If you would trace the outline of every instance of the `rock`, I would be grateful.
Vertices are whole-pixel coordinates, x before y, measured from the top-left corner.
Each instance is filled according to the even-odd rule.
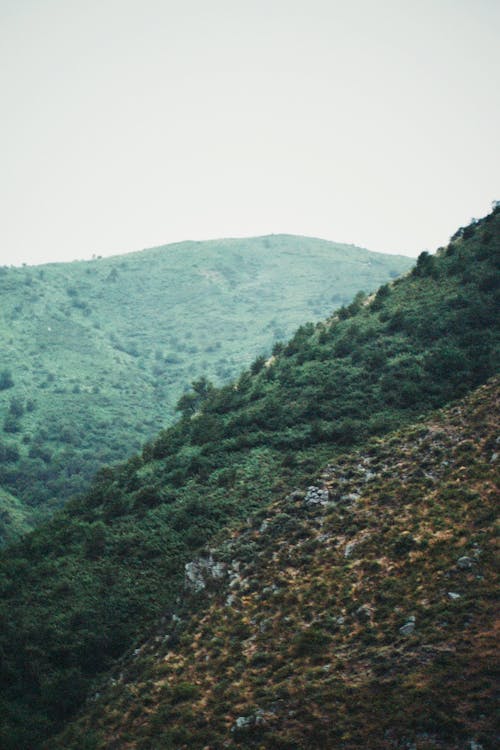
[[[483,750],[483,746],[475,741],[476,740],[470,740],[469,747],[470,750]]]
[[[492,454],[490,461],[491,463],[495,463],[498,460],[499,454],[500,453],[496,452]]]
[[[210,579],[215,580],[220,579],[226,574],[227,568],[225,563],[214,561],[212,554],[208,557],[204,558],[203,557],[191,562],[185,564],[186,585],[193,591],[197,593],[205,589],[207,584]]]
[[[241,730],[248,727],[252,725],[253,721],[253,717],[249,716],[248,717],[241,716],[236,719],[234,726],[231,731]]]
[[[415,628],[415,621],[410,619],[404,625],[399,628],[399,631],[402,635],[406,636],[410,635],[414,632]]]
[[[329,498],[328,490],[324,489],[314,486],[310,486],[305,497],[305,504],[308,506],[324,505],[328,502]]]
[[[344,556],[345,558],[349,558],[352,554],[352,553],[356,546],[356,542],[351,542],[346,545],[344,552]]]
[[[473,567],[474,561],[473,559],[467,556],[461,556],[457,561],[457,567],[463,570],[469,569]]]
[[[261,725],[265,723],[264,715],[264,711],[260,708],[255,711],[254,714],[247,716],[241,716],[236,719],[235,723],[231,729],[231,732],[233,732],[245,730],[255,726]]]
[[[453,600],[457,600],[461,598],[461,594],[453,592],[447,592],[448,597]]]

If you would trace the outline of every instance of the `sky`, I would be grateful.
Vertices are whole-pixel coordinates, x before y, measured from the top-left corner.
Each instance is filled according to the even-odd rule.
[[[300,234],[360,245],[378,251],[412,255],[444,245],[457,228],[489,212],[493,200],[500,199],[500,99],[497,88],[500,77],[500,2],[494,0],[84,0],[0,0],[0,149],[0,261],[1,265],[82,259],[131,251],[176,241],[284,233]]]

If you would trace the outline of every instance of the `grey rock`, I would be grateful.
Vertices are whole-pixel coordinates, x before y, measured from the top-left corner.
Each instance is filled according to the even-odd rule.
[[[415,628],[415,622],[410,620],[407,623],[399,628],[399,632],[403,635],[406,636],[410,635],[414,632]]]
[[[253,716],[241,716],[236,719],[234,726],[232,727],[232,731],[239,730],[246,728],[252,725],[253,721]]]
[[[356,542],[351,542],[346,545],[346,546],[344,550],[344,557],[347,558],[351,557],[352,553],[354,550],[356,546]]]
[[[236,719],[235,723],[231,729],[233,733],[238,730],[243,730],[251,728],[251,727],[261,725],[265,723],[264,712],[263,710],[259,708],[255,712],[254,714],[247,716],[241,716]]]
[[[214,561],[212,554],[208,557],[202,557],[185,564],[186,585],[193,591],[197,593],[205,589],[207,584],[210,579],[215,580],[220,579],[227,573],[227,567],[225,563]]]
[[[474,561],[473,559],[467,556],[461,556],[457,561],[457,567],[464,570],[472,568]]]
[[[314,486],[310,486],[305,497],[305,504],[309,506],[321,505],[325,505],[329,499],[329,495],[328,490],[324,489]]]
[[[461,598],[461,594],[454,592],[447,592],[448,597],[452,600],[457,600]]]

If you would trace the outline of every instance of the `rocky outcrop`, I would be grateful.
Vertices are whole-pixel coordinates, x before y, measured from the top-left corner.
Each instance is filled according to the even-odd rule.
[[[207,557],[200,557],[195,560],[185,564],[185,581],[186,587],[194,593],[198,593],[206,589],[209,584],[215,581],[220,581],[227,575],[227,564],[215,560],[211,554]]]

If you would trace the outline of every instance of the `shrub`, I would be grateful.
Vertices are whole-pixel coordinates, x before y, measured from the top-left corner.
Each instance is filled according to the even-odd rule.
[[[312,626],[297,634],[293,640],[293,649],[296,655],[301,656],[316,656],[324,652],[328,646],[331,639],[328,633],[318,627]]]
[[[175,705],[179,703],[194,699],[198,696],[199,690],[197,685],[187,682],[182,682],[174,686],[170,698],[171,704]]]
[[[8,389],[14,386],[14,382],[10,370],[6,369],[0,372],[0,391]]]

